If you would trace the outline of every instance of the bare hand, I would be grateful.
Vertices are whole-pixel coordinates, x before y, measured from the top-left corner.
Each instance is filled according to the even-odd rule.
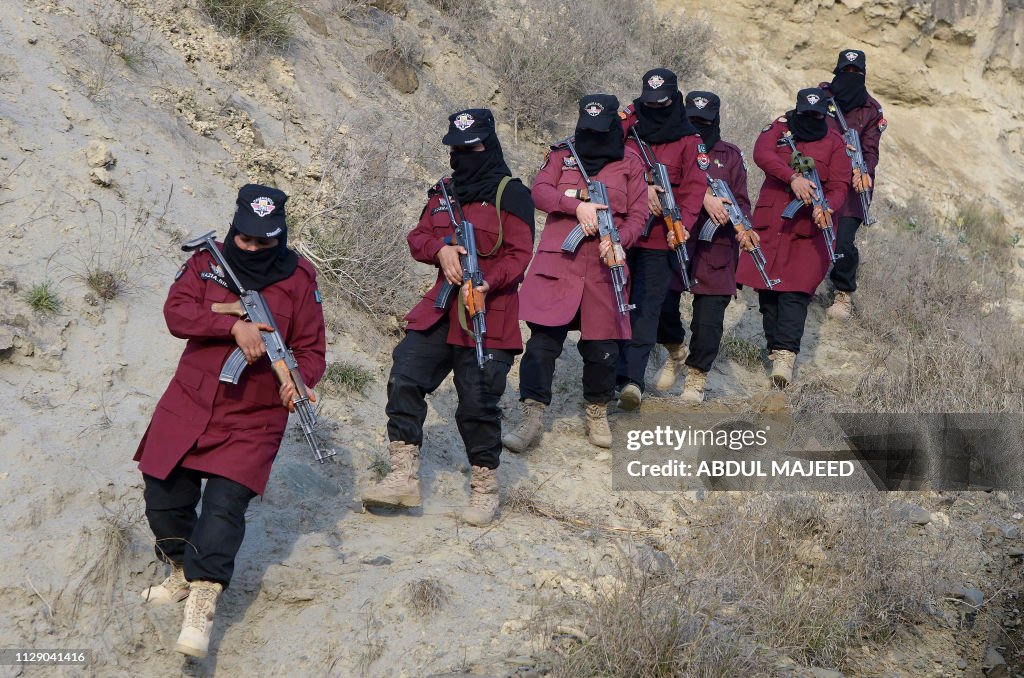
[[[250,365],[267,353],[260,334],[262,332],[273,332],[273,327],[263,323],[255,323],[239,320],[231,327],[231,334],[235,339],[238,346],[242,351]]]
[[[648,185],[648,204],[651,214],[658,216],[662,216],[662,209],[660,200],[658,194],[664,192],[664,189],[656,185]]]
[[[725,225],[729,220],[728,213],[724,205],[729,204],[733,204],[728,199],[716,197],[709,192],[704,194],[703,206],[712,220],[717,225]]]
[[[613,245],[610,240],[602,240],[599,245],[599,251],[600,255],[603,259],[607,259],[612,250]],[[620,244],[614,244],[615,257],[616,261],[625,262],[625,254],[623,249]]]
[[[474,287],[474,291],[482,295],[486,295],[490,289],[489,283],[485,281],[481,285]],[[463,300],[468,305],[470,301],[469,297],[470,291],[470,287],[467,285],[462,288]]]
[[[818,228],[823,230],[830,226],[830,221],[826,220],[825,216],[820,206],[815,206],[812,213],[812,217]],[[827,212],[830,216],[833,212],[830,208]]]
[[[859,169],[855,168],[853,171],[853,177],[852,184],[855,191],[859,193],[871,190],[873,183],[870,175],[866,173],[862,173]]]
[[[463,280],[463,273],[459,256],[468,254],[464,247],[456,245],[452,246],[446,245],[439,250],[437,254],[437,260],[448,282],[455,284],[461,284]]]
[[[797,176],[790,181],[790,186],[795,196],[806,204],[809,205],[816,196],[816,190],[813,182],[801,176]]]
[[[742,249],[749,252],[754,250],[760,243],[759,235],[754,230],[747,231],[740,225],[736,230],[736,240]]]
[[[597,209],[607,209],[607,205],[591,202],[581,202],[575,210],[577,218],[585,234],[590,236],[598,234],[598,224]]]
[[[290,412],[294,412],[294,402],[298,395],[297,391],[294,385],[291,381],[283,382],[279,387],[279,395],[283,404]],[[307,389],[307,395],[310,402],[317,402],[316,394],[311,390]]]

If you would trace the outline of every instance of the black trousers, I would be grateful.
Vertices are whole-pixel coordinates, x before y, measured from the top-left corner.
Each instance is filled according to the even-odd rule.
[[[808,309],[812,296],[801,292],[787,292],[759,291],[760,310],[768,350],[788,350],[798,354],[804,330]]]
[[[410,330],[393,351],[393,363],[387,386],[387,433],[390,441],[400,441],[419,446],[423,439],[423,425],[427,412],[426,395],[433,392],[450,373],[454,373],[454,383],[460,401],[454,416],[471,465],[498,468],[501,449],[501,410],[499,404],[514,357],[512,351],[497,349],[486,350],[493,356],[482,371],[477,365],[475,349],[447,344],[449,321],[446,317],[426,331]]]
[[[241,484],[220,476],[208,476],[205,491],[201,491],[202,473],[178,466],[163,480],[144,474],[146,516],[156,540],[156,553],[161,560],[183,564],[185,577],[190,581],[201,580],[218,582],[227,588],[232,577],[236,556],[245,535],[245,522],[244,515],[249,503],[256,493]],[[197,516],[196,507],[202,500],[202,513]]]
[[[578,329],[578,320],[566,325],[555,328],[527,322],[531,332],[520,367],[520,400],[529,399],[549,405],[552,399],[552,384],[556,361],[561,354],[567,334],[572,329]],[[583,394],[588,403],[605,404],[614,398],[615,376],[615,367],[619,352],[619,343],[615,340],[581,340],[576,344],[583,361]]]
[[[724,329],[724,320],[725,312],[732,298],[730,295],[693,295],[692,309],[694,314],[690,325],[691,337],[686,364],[705,372],[710,370],[719,352]],[[679,308],[682,292],[669,289],[662,307],[658,326],[657,341],[662,344],[684,344],[686,334],[683,326]]]
[[[643,391],[646,387],[644,378],[649,357],[657,338],[660,315],[672,274],[670,261],[671,251],[632,248],[628,253],[627,257],[631,278],[630,303],[637,305],[630,313],[632,339],[621,342],[621,351],[618,363],[617,383],[623,386],[632,381]]]
[[[843,217],[838,220],[838,229],[836,243],[836,251],[844,256],[834,263],[829,277],[837,291],[852,292],[856,290],[856,276],[859,263],[859,252],[855,243],[856,234],[862,222],[860,218],[850,217]]]

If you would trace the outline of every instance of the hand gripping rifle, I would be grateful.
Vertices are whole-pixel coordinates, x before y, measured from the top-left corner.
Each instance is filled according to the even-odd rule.
[[[460,323],[464,330],[470,331],[465,319],[466,314],[470,316],[479,369],[484,369],[486,362],[493,359],[492,355],[484,353],[484,337],[486,333],[485,308],[484,294],[476,289],[485,282],[480,268],[473,223],[466,221],[461,205],[454,201],[459,213],[458,220],[452,207],[454,199],[447,190],[444,177],[437,183],[454,231],[454,244],[463,247],[467,254],[460,254],[460,263],[463,273],[463,281],[460,289]],[[445,278],[435,301],[435,308],[447,309],[453,292],[458,288]]]
[[[648,170],[648,183],[663,189],[657,193],[662,210],[662,216],[665,220],[670,238],[680,266],[684,290],[689,291],[697,281],[691,279],[688,271],[690,260],[685,244],[687,235],[681,219],[681,212],[674,197],[666,166],[658,161],[645,142],[640,138],[635,125],[630,129],[638,145]],[[644,237],[649,235],[652,224],[658,217],[652,213],[645,224]]]
[[[814,184],[814,195],[812,199],[812,206],[820,208],[826,226],[820,229],[823,234],[830,262],[834,263],[845,255],[835,253],[835,238],[832,220],[829,206],[821,180],[814,163],[814,159],[803,154],[797,149],[791,133],[787,132],[783,138],[792,150],[792,158],[790,164],[792,168]],[[795,198],[785,209],[782,213],[783,218],[792,218],[805,203],[800,198]]]
[[[749,234],[752,230],[752,226],[749,220],[742,212],[731,189],[726,181],[722,179],[712,179],[710,175],[706,173],[706,179],[713,196],[728,202],[725,206],[730,221],[735,227],[740,226]],[[766,260],[759,245],[753,248],[749,253],[769,290],[781,283],[781,279],[770,279],[766,271]],[[699,240],[711,241],[717,226],[710,217],[703,226],[699,235]]]
[[[862,176],[868,175],[869,171],[864,156],[859,134],[857,130],[849,128],[841,111],[833,98],[829,98],[830,109],[835,115],[843,132],[843,137],[847,147],[847,155],[851,158],[853,169],[858,170]],[[870,190],[858,192],[864,219],[864,226],[870,226],[878,221],[868,214],[872,197]],[[850,147],[854,148],[851,152]]]
[[[290,409],[298,412],[304,437],[318,462],[323,463],[327,458],[335,455],[335,450],[322,451],[314,434],[314,428],[317,422],[314,410],[310,403],[309,394],[298,368],[298,364],[291,349],[287,346],[278,329],[272,313],[264,298],[258,291],[244,289],[215,243],[215,230],[182,244],[182,251],[207,250],[240,292],[240,300],[232,303],[215,303],[210,307],[213,312],[228,315],[234,315],[254,323],[263,323],[273,328],[273,332],[261,332],[260,334],[273,370],[280,383],[291,383],[296,393]],[[218,379],[224,383],[237,384],[248,362],[241,349],[236,347],[225,362]]]
[[[598,236],[602,242],[607,241],[611,243],[608,254],[602,259],[611,272],[615,302],[620,313],[626,315],[636,306],[627,302],[623,295],[626,283],[625,261],[620,256],[621,240],[619,232],[613,221],[611,214],[611,204],[607,188],[603,182],[591,178],[586,172],[570,137],[555,146],[566,145],[573,157],[586,185],[583,190],[568,190],[565,194],[583,201],[592,201],[609,207],[597,210],[598,226]],[[575,253],[586,234],[578,223],[561,244],[561,251],[569,253]]]

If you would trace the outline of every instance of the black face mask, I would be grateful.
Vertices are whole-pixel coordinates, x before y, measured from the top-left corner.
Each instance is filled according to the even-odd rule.
[[[298,264],[298,255],[287,247],[287,229],[282,229],[277,246],[251,252],[240,249],[235,243],[235,236],[238,232],[233,225],[229,230],[224,242],[223,256],[245,289],[258,291],[274,283],[287,278],[293,273]],[[228,276],[227,281],[229,289],[237,294],[239,291]]]
[[[793,138],[797,141],[807,142],[820,140],[825,136],[828,130],[827,121],[823,118],[817,118],[810,115],[798,114],[791,110],[786,113],[788,126],[793,135]]]
[[[674,141],[685,136],[697,134],[697,131],[684,114],[684,109],[682,105],[682,95],[677,91],[673,96],[671,105],[661,108],[653,108],[644,104],[638,99],[633,102],[635,112],[637,116],[637,132],[644,141],[651,144],[659,144]]]
[[[865,84],[865,74],[858,72],[840,72],[834,76],[829,88],[842,113],[846,113],[865,104],[868,96]]]
[[[592,130],[577,128],[575,134],[575,147],[586,172],[593,177],[608,163],[620,160],[624,157],[624,138],[621,126],[616,123],[609,132],[596,132]]]
[[[716,116],[713,121],[709,121],[699,118],[689,119],[698,132],[707,151],[711,151],[721,138],[720,123],[720,116]]]
[[[481,202],[494,202],[498,185],[503,177],[512,175],[504,159],[500,143],[495,135],[491,134],[484,141],[484,151],[464,151],[452,150],[450,154],[450,165],[453,171],[452,178],[455,188],[455,196],[460,203]]]

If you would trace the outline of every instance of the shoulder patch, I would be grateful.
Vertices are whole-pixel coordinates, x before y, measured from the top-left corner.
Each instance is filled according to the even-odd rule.
[[[761,130],[763,134],[764,133],[769,132],[772,128],[772,124],[771,123],[767,125]]]
[[[314,298],[317,304],[321,304],[322,302],[322,297],[320,292],[318,288],[314,290]]]
[[[887,128],[887,122],[885,118],[884,117],[879,121],[878,125],[878,129],[880,133],[885,131]]]
[[[698,167],[702,170],[707,170],[710,164],[710,158],[706,153],[702,152],[698,154],[696,159]]]
[[[174,277],[174,281],[180,279],[185,272],[187,267],[187,262],[183,263],[176,273]]]
[[[745,172],[749,171],[744,152],[741,149],[739,152],[742,166]]]

